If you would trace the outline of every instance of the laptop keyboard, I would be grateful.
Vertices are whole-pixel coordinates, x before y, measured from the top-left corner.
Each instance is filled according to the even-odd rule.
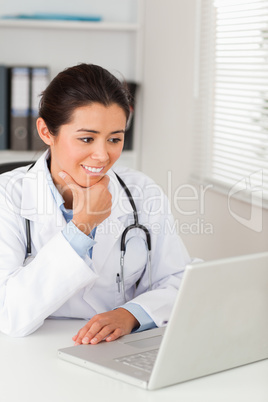
[[[141,353],[131,355],[120,358],[115,359],[115,361],[119,362],[131,367],[140,369],[144,371],[149,373],[152,371],[156,358],[159,349],[155,349],[155,350],[146,351]]]

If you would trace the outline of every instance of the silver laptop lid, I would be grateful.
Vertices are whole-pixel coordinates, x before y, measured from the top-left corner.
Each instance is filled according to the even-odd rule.
[[[202,263],[187,267],[174,309],[164,336],[148,387],[153,389],[195,378],[239,366],[259,360],[268,358],[268,252]]]

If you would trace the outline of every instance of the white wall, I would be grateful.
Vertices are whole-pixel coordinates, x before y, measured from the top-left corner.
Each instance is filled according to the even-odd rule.
[[[146,0],[144,55],[143,117],[141,150],[142,158],[142,170],[156,180],[164,189],[168,193],[179,231],[191,255],[209,259],[219,258],[227,256],[251,253],[268,250],[268,211],[257,208],[250,209],[250,205],[239,201],[233,200],[229,209],[227,197],[210,189],[205,191],[200,185],[193,187],[189,178],[191,174],[193,138],[192,131],[193,113],[194,57],[195,35],[195,0]],[[241,216],[243,220],[242,223],[238,221]]]
[[[142,169],[152,176],[166,188],[167,184],[167,170],[172,172],[175,185],[187,181],[191,163],[190,159],[192,142],[191,134],[192,128],[193,85],[194,47],[194,30],[195,0],[184,0],[147,0],[145,16],[144,65],[143,104],[142,150]]]

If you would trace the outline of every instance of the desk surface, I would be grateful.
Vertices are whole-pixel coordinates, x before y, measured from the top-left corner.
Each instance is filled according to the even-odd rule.
[[[84,321],[74,320],[46,320],[44,326],[26,338],[10,338],[0,333],[0,402],[13,402],[17,400],[21,402],[68,402],[93,400],[99,402],[107,402],[112,401],[123,402],[162,402],[166,401],[171,402],[233,402],[268,402],[268,359],[259,362],[180,384],[156,391],[146,391],[124,383],[90,371],[86,369],[61,360],[57,356],[57,349],[73,345],[72,337],[84,323]]]

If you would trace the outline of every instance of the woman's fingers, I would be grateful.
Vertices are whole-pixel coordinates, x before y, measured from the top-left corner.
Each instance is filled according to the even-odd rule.
[[[118,338],[131,332],[133,328],[138,327],[139,324],[135,317],[129,312],[123,308],[119,308],[119,309],[96,315],[72,338],[75,342],[75,345],[84,344],[96,344],[105,339],[105,340],[109,342],[114,340]]]
[[[110,326],[104,326],[101,330],[97,330],[96,332],[92,329],[88,332],[85,335],[82,340],[83,345],[84,344],[88,344],[90,343],[92,344],[96,344],[107,338],[111,333],[111,331],[113,331]]]

